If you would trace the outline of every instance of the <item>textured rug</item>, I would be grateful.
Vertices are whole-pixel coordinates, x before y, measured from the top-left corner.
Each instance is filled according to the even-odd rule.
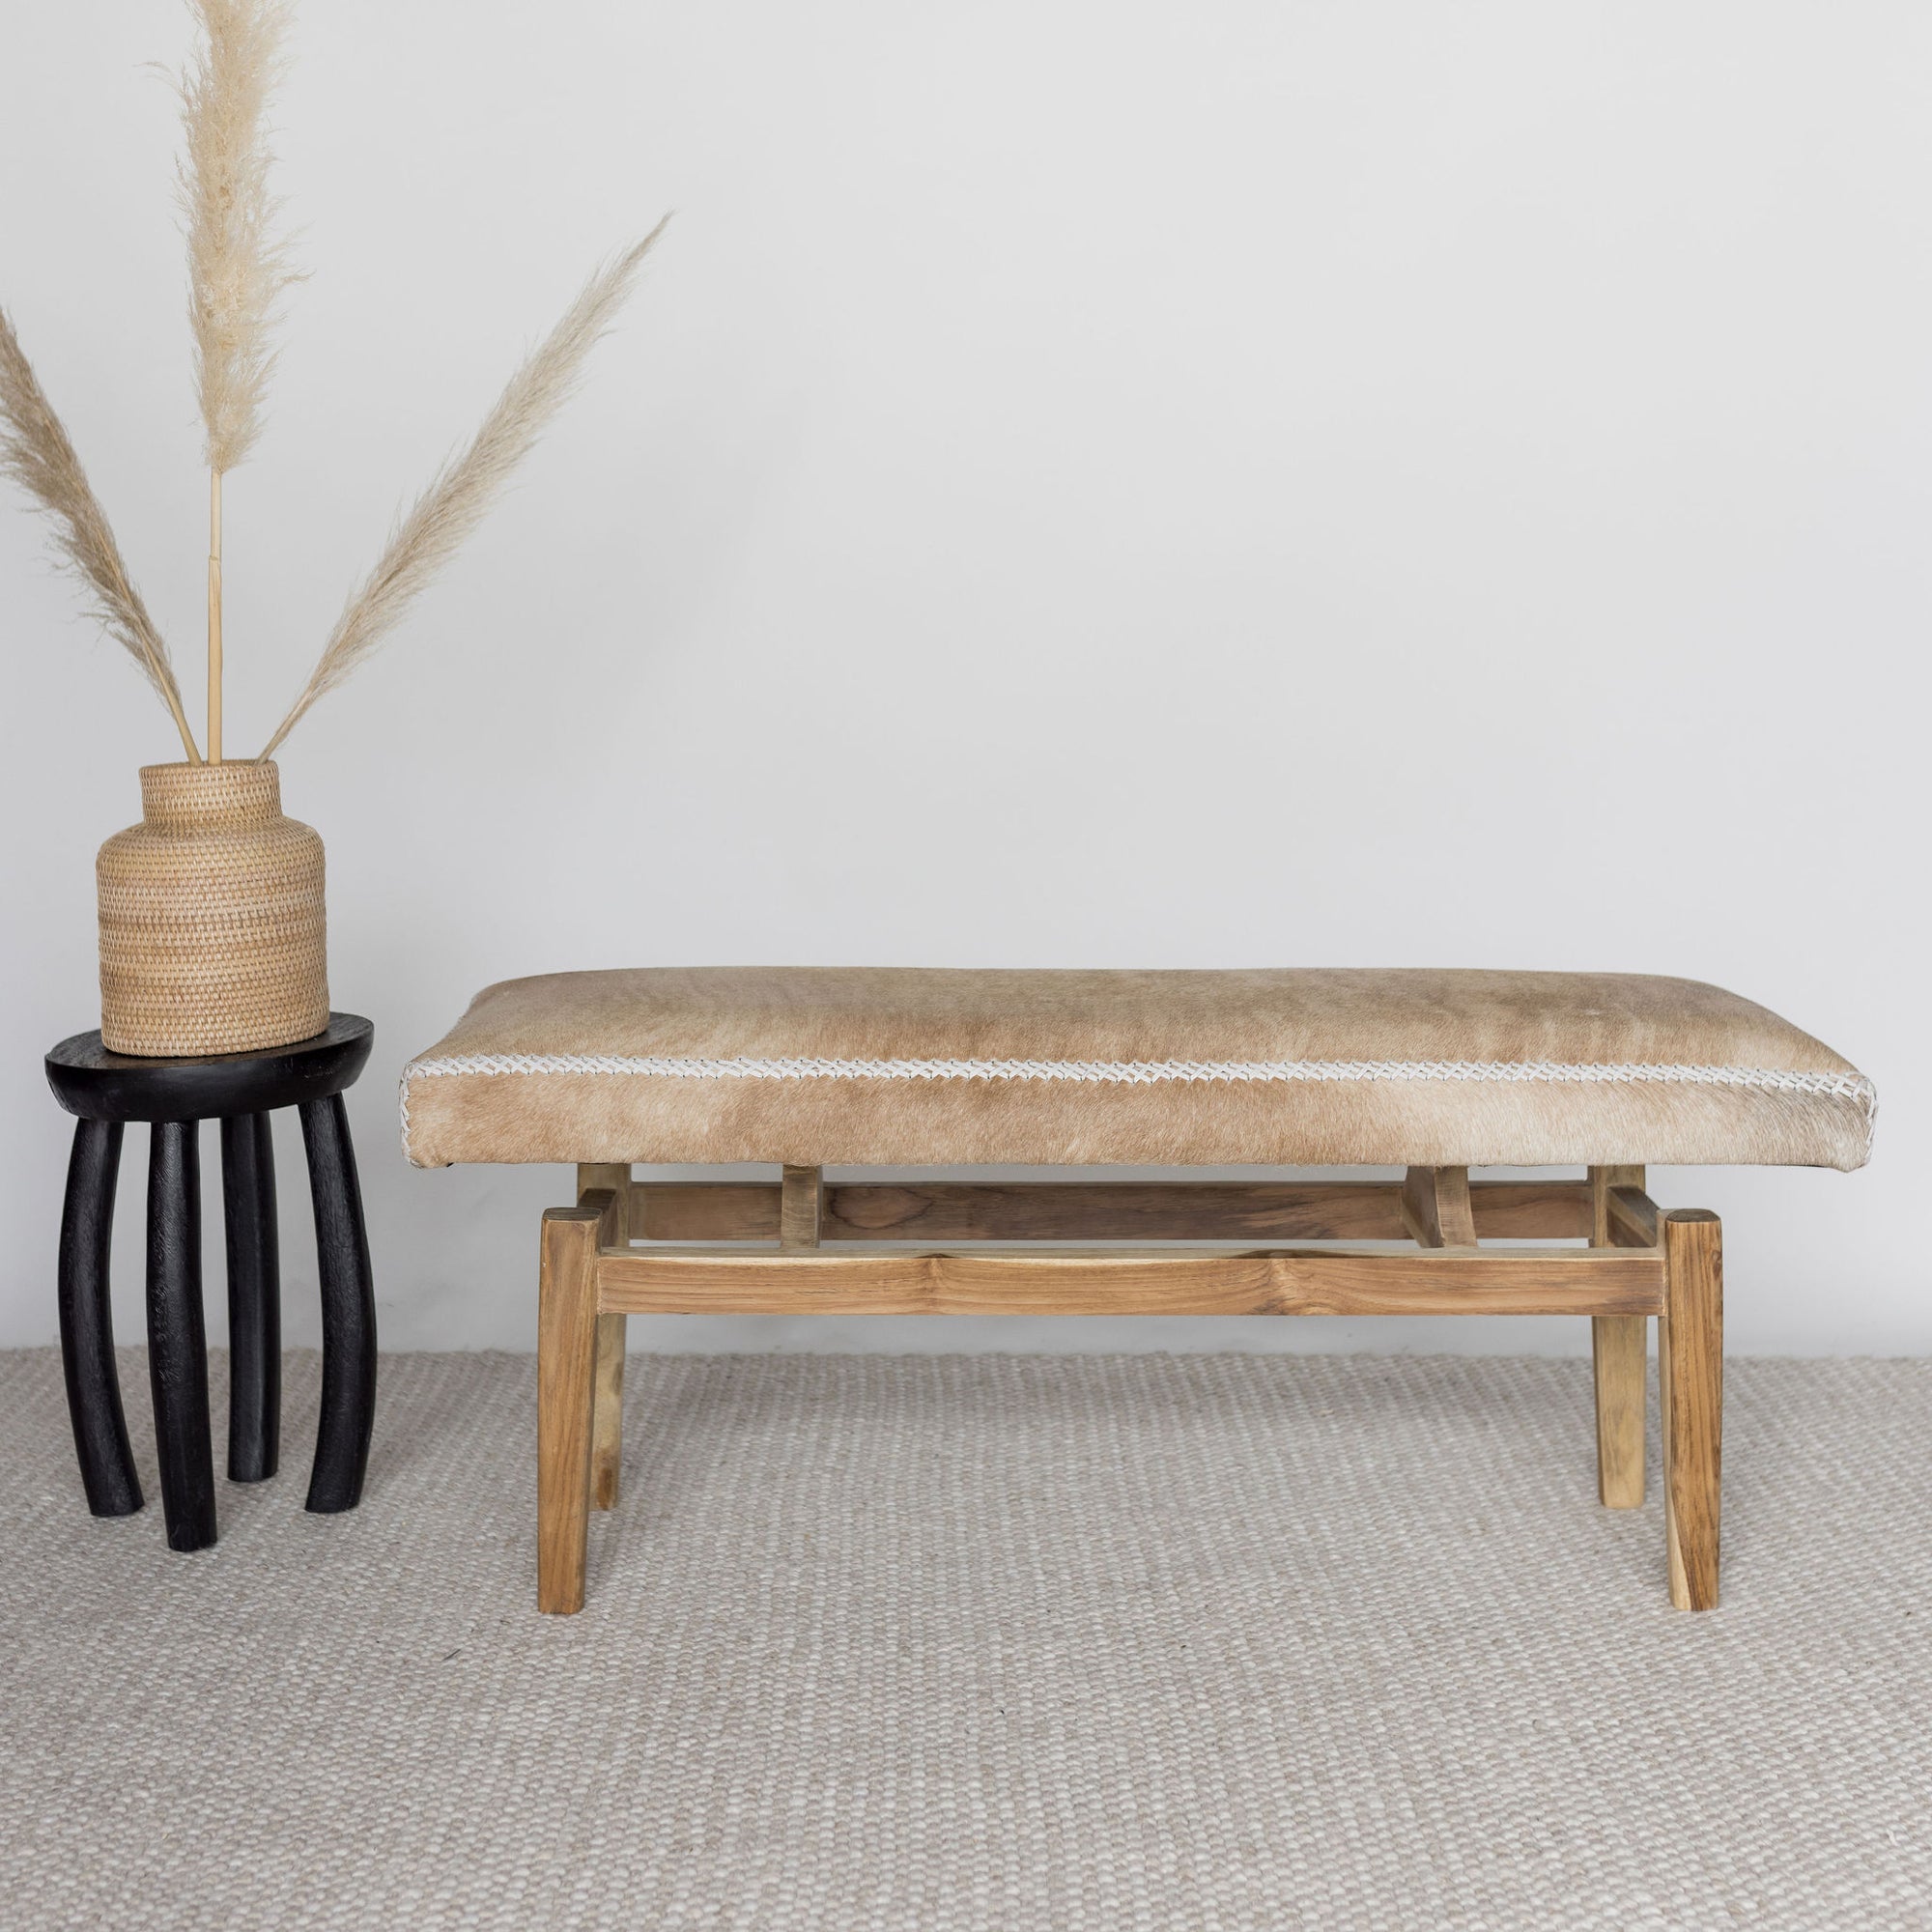
[[[1587,1369],[1572,1362],[1406,1358],[634,1357],[626,1499],[593,1525],[588,1608],[569,1621],[533,1612],[533,1366],[527,1357],[386,1357],[368,1498],[353,1517],[313,1519],[300,1510],[318,1378],[314,1356],[290,1357],[283,1473],[260,1488],[222,1487],[219,1548],[168,1555],[156,1501],[130,1520],[90,1520],[74,1479],[56,1356],[0,1355],[0,1924],[37,1928],[879,1928],[879,1932],[1167,1932],[1167,1928],[1918,1927],[1932,1925],[1932,1363],[1738,1361],[1728,1377],[1725,1607],[1701,1618],[1666,1608],[1659,1500],[1620,1515],[1594,1504]],[[128,1351],[129,1423],[155,1497],[143,1360]]]

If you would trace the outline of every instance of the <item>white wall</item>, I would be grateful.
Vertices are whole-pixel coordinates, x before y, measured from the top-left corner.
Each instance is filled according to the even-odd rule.
[[[1053,0],[964,5],[331,0],[305,8],[280,147],[309,281],[292,298],[270,435],[228,490],[230,732],[264,735],[389,521],[604,250],[679,211],[640,300],[517,493],[384,660],[308,721],[282,754],[286,804],[327,838],[335,1002],[377,1020],[377,1062],[353,1098],[389,1346],[529,1345],[537,1210],[567,1188],[559,1170],[410,1172],[395,1148],[392,1077],[490,980],[541,969],[679,961],[1108,964],[1404,963],[1657,970],[1716,980],[1784,1010],[1870,1071],[1886,1100],[1876,1165],[1865,1173],[1659,1173],[1658,1193],[1728,1215],[1733,1342],[1755,1351],[1925,1350],[1932,1314],[1920,1200],[1932,1151],[1923,854],[1932,407],[1932,14],[1908,0],[1480,5]],[[195,683],[203,513],[170,189],[172,103],[143,61],[179,59],[185,16],[152,0],[14,10],[0,85],[0,286]],[[38,1070],[47,1044],[95,1021],[92,852],[138,810],[134,766],[174,754],[167,720],[127,666],[77,625],[27,517],[0,516],[0,891],[7,913],[0,1020],[0,1343],[46,1342],[66,1130]],[[650,1347],[1577,1347],[1580,1324],[799,1324],[639,1322]],[[291,1338],[315,1334],[295,1138],[286,1139]],[[138,1337],[141,1159],[124,1176],[119,1319]]]

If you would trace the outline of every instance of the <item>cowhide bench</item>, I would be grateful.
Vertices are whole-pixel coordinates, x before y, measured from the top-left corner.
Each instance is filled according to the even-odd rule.
[[[1719,1222],[1708,1211],[1661,1211],[1644,1191],[1646,1164],[1792,1164],[1855,1169],[1869,1155],[1875,1093],[1848,1063],[1766,1009],[1704,983],[1639,976],[1465,971],[1056,972],[749,968],[585,972],[494,985],[402,1078],[404,1150],[414,1164],[565,1162],[578,1166],[577,1202],[544,1215],[539,1282],[538,1599],[541,1610],[570,1614],[583,1604],[588,1511],[616,1501],[625,1317],[633,1313],[1256,1315],[1535,1314],[1592,1318],[1600,1500],[1626,1509],[1643,1500],[1647,1319],[1659,1321],[1668,1585],[1673,1604],[1701,1610],[1718,1603],[1722,1300]],[[980,1166],[1397,1166],[1400,1181],[955,1184],[822,1179],[826,1169]],[[753,1163],[782,1169],[777,1182],[639,1183],[630,1164]],[[1476,1166],[1585,1167],[1588,1178],[1469,1181]]]

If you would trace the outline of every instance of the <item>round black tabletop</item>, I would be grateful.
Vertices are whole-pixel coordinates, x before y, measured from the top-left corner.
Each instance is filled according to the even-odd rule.
[[[65,1110],[86,1119],[119,1122],[194,1121],[256,1114],[339,1094],[352,1085],[366,1065],[373,1044],[373,1025],[368,1019],[349,1013],[331,1013],[327,1030],[304,1040],[252,1052],[191,1058],[127,1057],[104,1049],[99,1030],[66,1038],[44,1057],[48,1082]]]

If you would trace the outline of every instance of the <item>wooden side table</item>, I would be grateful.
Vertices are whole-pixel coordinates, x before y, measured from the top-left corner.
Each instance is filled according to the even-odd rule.
[[[169,1548],[185,1552],[213,1545],[216,1525],[202,1297],[198,1123],[220,1121],[232,1364],[228,1478],[244,1483],[271,1477],[278,1462],[280,1378],[279,1266],[270,1112],[293,1104],[300,1112],[318,1241],[325,1365],[318,1436],[306,1506],[317,1513],[349,1510],[360,1500],[373,1421],[377,1354],[373,1280],[355,1158],[342,1095],[364,1068],[374,1040],[370,1021],[337,1012],[319,1036],[262,1052],[186,1059],[131,1058],[104,1050],[99,1031],[67,1038],[45,1057],[53,1094],[77,1120],[67,1183],[58,1267],[60,1328],[70,1411],[86,1499],[95,1516],[126,1516],[142,1508],[116,1373],[108,1289],[112,1213],[124,1124],[150,1123],[147,1250],[147,1324],[163,1508]]]

